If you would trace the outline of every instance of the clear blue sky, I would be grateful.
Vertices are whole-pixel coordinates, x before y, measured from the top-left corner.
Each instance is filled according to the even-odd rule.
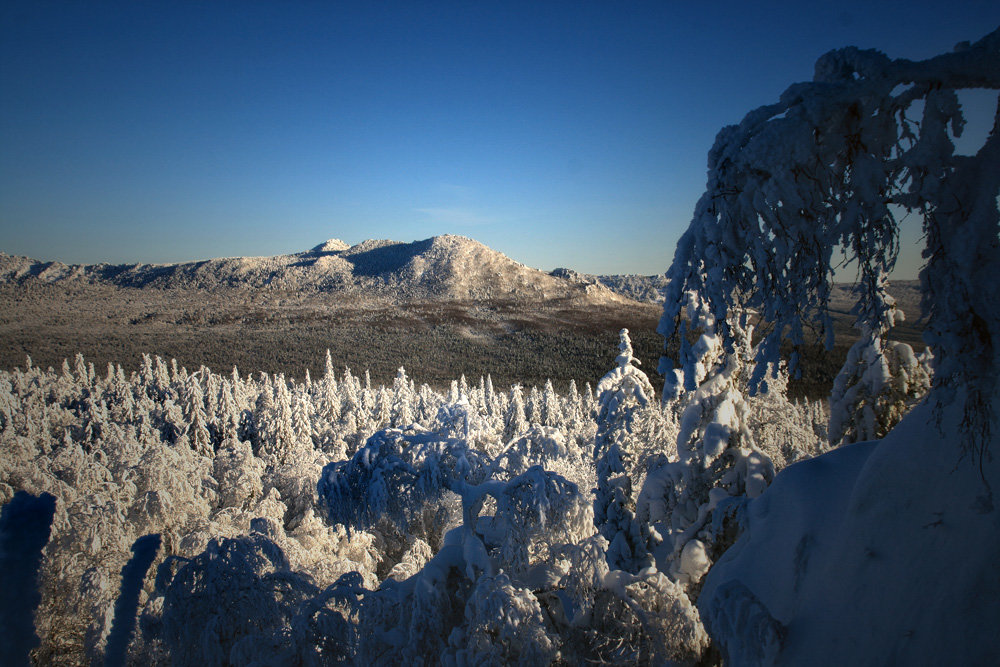
[[[810,79],[817,56],[846,44],[880,49],[895,57],[924,58],[949,50],[960,40],[976,40],[1000,24],[1000,2],[559,2],[57,2],[5,0],[0,9],[0,251],[74,263],[189,260],[223,256],[276,254],[303,250],[334,236],[354,244],[369,237],[411,241],[447,232],[471,236],[530,266],[598,272],[654,273],[665,270],[705,182],[706,156],[716,132],[757,106],[774,101],[789,83]],[[915,276],[918,260],[911,252],[901,277]]]

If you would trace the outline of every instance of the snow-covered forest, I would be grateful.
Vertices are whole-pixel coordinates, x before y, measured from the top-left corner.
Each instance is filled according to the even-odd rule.
[[[0,587],[3,642],[11,662],[138,664],[581,664],[589,662],[771,664],[988,664],[996,659],[995,627],[1000,621],[1000,514],[991,490],[1000,480],[997,446],[1000,361],[1000,116],[977,151],[957,156],[952,139],[962,133],[961,89],[1000,89],[1000,31],[919,64],[849,47],[819,59],[814,82],[793,85],[780,99],[721,131],[709,156],[709,183],[669,270],[660,333],[680,343],[679,359],[663,359],[664,391],[658,397],[622,330],[617,361],[595,387],[494,387],[490,378],[457,380],[443,393],[399,373],[391,386],[377,386],[328,360],[322,377],[302,379],[193,371],[148,355],[139,369],[94,369],[81,356],[57,370],[31,367],[0,373]],[[826,403],[790,403],[784,389],[808,327],[831,333],[828,304],[838,248],[858,267],[858,337]],[[926,265],[921,273],[928,351],[889,341],[886,334],[901,317],[887,280],[898,250],[899,208],[923,220]]]
[[[455,660],[625,660],[662,655],[695,657],[707,641],[687,591],[701,580],[709,552],[723,547],[710,522],[721,491],[734,498],[763,487],[778,468],[826,449],[826,415],[822,403],[791,404],[777,391],[740,405],[747,441],[716,451],[678,497],[663,484],[671,475],[686,474],[676,463],[681,422],[692,444],[706,425],[691,417],[692,399],[661,405],[632,355],[625,332],[618,364],[597,386],[495,389],[490,378],[456,380],[447,393],[416,385],[401,368],[392,386],[377,386],[328,362],[324,376],[299,382],[282,377],[219,375],[204,367],[193,372],[153,357],[128,374],[118,365],[99,373],[81,357],[55,371],[30,366],[0,375],[0,421],[3,452],[0,492],[5,503],[18,491],[55,496],[54,518],[40,573],[38,663],[91,661],[104,655],[111,633],[122,568],[131,556],[130,546],[144,535],[159,534],[161,545],[139,596],[139,628],[129,650],[133,661],[218,664],[248,662],[319,663],[346,658]],[[669,536],[683,532],[687,547]]]

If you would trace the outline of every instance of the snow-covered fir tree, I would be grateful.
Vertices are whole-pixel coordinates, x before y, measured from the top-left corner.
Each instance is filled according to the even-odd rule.
[[[620,331],[619,354],[616,359],[616,366],[599,382],[597,391],[598,411],[594,455],[597,477],[597,486],[594,501],[594,521],[599,531],[608,541],[608,564],[611,569],[635,572],[651,565],[651,558],[639,525],[635,518],[635,495],[633,485],[646,443],[639,443],[633,437],[640,412],[654,400],[652,386],[647,377],[637,366],[627,328]]]

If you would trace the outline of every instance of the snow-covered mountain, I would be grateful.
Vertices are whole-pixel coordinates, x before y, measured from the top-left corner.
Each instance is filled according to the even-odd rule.
[[[236,257],[175,264],[69,265],[58,262],[44,262],[25,257],[0,254],[0,283],[19,284],[35,280],[46,282],[80,281],[138,288],[197,288],[238,287],[317,291],[338,291],[386,296],[401,299],[552,299],[582,297],[599,300],[621,300],[615,293],[597,282],[569,276],[556,276],[525,266],[474,240],[460,236],[444,235],[409,243],[386,240],[368,240],[353,246],[334,238],[304,252],[270,257]]]
[[[450,300],[512,299],[527,301],[576,298],[592,301],[619,301],[623,299],[661,305],[667,281],[665,275],[594,275],[560,267],[548,273],[524,265],[470,238],[452,235],[443,235],[409,243],[387,240],[367,240],[352,246],[338,239],[330,239],[304,252],[268,257],[236,257],[173,264],[69,265],[0,253],[0,284],[80,282],[132,287],[215,289],[221,287],[267,288],[312,292],[338,292],[386,297],[402,301],[417,299]],[[919,284],[915,281],[893,281],[892,294],[912,319],[919,313]],[[833,290],[830,309],[846,317],[856,299],[850,284],[839,284]]]
[[[663,292],[667,284],[666,274],[644,275],[627,274],[609,275],[601,275],[582,273],[566,268],[557,268],[551,272],[551,275],[571,281],[579,281],[589,284],[602,285],[619,295],[638,301],[648,303],[661,304],[664,299]]]
[[[621,275],[601,275],[582,273],[566,268],[556,268],[550,275],[570,281],[603,286],[622,297],[644,303],[663,304],[665,291],[668,281],[665,273],[652,275],[625,274]],[[921,313],[921,293],[919,280],[893,280],[888,289],[905,315],[906,321],[915,324]],[[853,322],[854,316],[850,314],[858,298],[854,284],[849,282],[833,284],[830,302],[830,312],[844,322]]]

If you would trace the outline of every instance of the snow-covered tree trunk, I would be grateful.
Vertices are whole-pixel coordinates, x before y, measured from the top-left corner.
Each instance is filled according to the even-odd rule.
[[[682,350],[690,329],[682,314],[685,293],[693,291],[715,322],[721,348],[730,355],[739,347],[739,313],[751,312],[765,324],[748,382],[752,392],[765,380],[769,365],[778,362],[782,341],[799,347],[813,326],[832,344],[829,300],[838,249],[859,268],[858,324],[867,339],[852,351],[852,365],[838,383],[830,440],[842,439],[844,415],[867,403],[872,412],[860,435],[877,436],[881,431],[879,397],[893,379],[894,354],[918,386],[922,383],[913,352],[883,344],[882,336],[893,317],[884,277],[892,271],[898,250],[897,206],[923,219],[926,265],[920,273],[927,340],[933,355],[934,376],[928,397],[880,441],[843,448],[786,470],[766,494],[748,504],[751,530],[714,566],[698,603],[727,659],[735,663],[792,664],[878,662],[990,662],[996,643],[969,624],[996,625],[998,613],[978,601],[995,597],[995,536],[997,468],[994,451],[1000,422],[1000,280],[1000,107],[986,141],[970,155],[955,155],[953,140],[965,126],[958,92],[970,89],[1000,90],[1000,29],[978,42],[921,62],[893,60],[878,52],[849,48],[830,52],[817,61],[814,81],[791,86],[777,103],[749,112],[739,125],[722,129],[710,153],[708,185],[675,252],[659,331],[669,338],[680,335]],[[938,581],[934,573],[947,570],[956,552],[962,554],[961,574]],[[885,414],[891,417],[897,400],[890,396]],[[967,611],[942,615],[940,609]]]

